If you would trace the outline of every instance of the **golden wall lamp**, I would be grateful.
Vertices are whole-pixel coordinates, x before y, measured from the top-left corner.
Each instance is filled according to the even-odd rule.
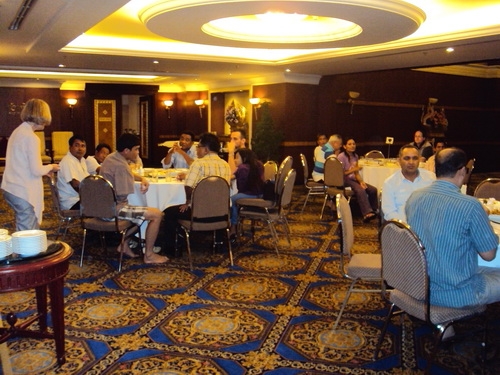
[[[172,101],[174,100],[164,100],[163,103],[165,107],[165,109],[168,115],[168,118],[170,118],[170,110],[174,102]]]
[[[78,100],[74,98],[69,98],[68,97],[67,102],[69,106],[70,112],[70,118],[73,118],[73,108],[77,103]]]
[[[198,99],[194,101],[197,106],[198,106],[200,115],[200,118],[203,118],[202,109],[205,108],[205,101],[202,99]]]
[[[258,116],[257,109],[261,100],[260,98],[252,97],[254,98],[250,98],[249,101],[252,105],[253,109],[254,109],[255,119],[258,120]]]
[[[360,93],[358,92],[353,91],[349,91],[348,95],[349,95],[348,103],[351,104],[350,114],[352,115],[353,114],[353,110],[355,102],[354,100],[358,98],[360,95]]]

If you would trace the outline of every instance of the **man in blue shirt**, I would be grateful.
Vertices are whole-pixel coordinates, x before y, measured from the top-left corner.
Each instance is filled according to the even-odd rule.
[[[170,148],[166,156],[162,161],[162,166],[166,169],[171,167],[176,168],[181,168],[188,169],[196,157],[196,147],[194,144],[194,135],[191,131],[186,131],[181,133],[179,140],[172,148]]]
[[[338,134],[333,134],[329,139],[327,143],[323,146],[321,150],[315,158],[314,163],[314,167],[312,173],[312,177],[315,182],[324,182],[324,165],[325,161],[329,156],[334,155],[338,155],[342,150],[342,136]]]
[[[436,180],[430,186],[417,190],[411,195],[406,204],[406,214],[408,223],[420,238],[426,250],[431,293],[431,303],[436,305],[461,308],[459,307],[487,304],[500,301],[500,268],[478,267],[478,256],[487,261],[494,259],[497,251],[498,239],[491,226],[487,215],[480,202],[475,198],[461,193],[460,188],[467,171],[467,158],[465,152],[457,148],[446,148],[436,155]]]

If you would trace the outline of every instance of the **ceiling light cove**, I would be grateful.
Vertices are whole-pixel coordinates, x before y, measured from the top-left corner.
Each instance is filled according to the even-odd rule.
[[[232,0],[172,0],[170,1],[156,1],[145,6],[139,13],[139,18],[149,30],[168,39],[197,44],[243,48],[308,49],[350,47],[383,43],[400,39],[408,36],[418,30],[427,17],[421,9],[407,2],[398,0],[338,0],[334,2],[314,0],[253,1],[249,0],[236,1]]]
[[[292,14],[277,12],[269,12],[262,14],[250,15],[231,17],[214,20],[202,26],[202,31],[211,36],[238,41],[268,43],[283,43],[287,44],[300,42],[303,43],[309,43],[330,42],[336,40],[351,38],[363,32],[360,26],[348,21],[326,17],[310,16],[296,13]]]

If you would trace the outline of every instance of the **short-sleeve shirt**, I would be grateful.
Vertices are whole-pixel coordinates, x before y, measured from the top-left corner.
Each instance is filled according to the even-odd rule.
[[[312,178],[317,182],[318,181],[324,180],[324,164],[327,157],[334,154],[334,150],[331,144],[327,142],[321,149],[321,152],[315,153],[315,157],[314,166],[312,174]]]
[[[61,160],[59,164],[60,168],[58,174],[57,183],[60,199],[60,205],[63,210],[68,210],[80,200],[78,191],[77,191],[71,186],[70,182],[74,179],[81,182],[86,177],[89,175],[87,168],[85,159],[83,157],[79,160],[68,151],[68,152]]]
[[[117,151],[115,151],[106,157],[101,166],[100,174],[112,184],[116,192],[118,205],[118,210],[123,206],[128,203],[128,195],[134,192],[134,177],[130,169],[127,159]]]
[[[225,179],[230,185],[231,175],[229,164],[214,153],[210,153],[201,158],[197,159],[193,161],[186,176],[185,185],[194,189],[199,182],[204,178],[210,176],[219,176]]]
[[[498,244],[498,239],[491,226],[488,218],[479,201],[473,197],[461,193],[458,187],[450,182],[437,179],[430,186],[414,191],[406,203],[406,214],[408,223],[419,237],[426,250],[431,293],[431,303],[439,306],[459,307],[477,305],[479,302],[476,296],[481,295],[485,290],[486,282],[483,275],[478,272],[478,253],[490,251],[496,248]]]
[[[88,169],[89,174],[94,175],[98,173],[96,172],[100,165],[98,161],[96,160],[94,155],[91,155],[86,158],[87,171]]]

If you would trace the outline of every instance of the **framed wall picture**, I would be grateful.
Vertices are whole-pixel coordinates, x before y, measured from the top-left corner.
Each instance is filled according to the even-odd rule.
[[[106,143],[110,145],[114,151],[116,148],[116,100],[110,100],[94,99],[94,119],[95,141],[95,145],[102,143]]]

